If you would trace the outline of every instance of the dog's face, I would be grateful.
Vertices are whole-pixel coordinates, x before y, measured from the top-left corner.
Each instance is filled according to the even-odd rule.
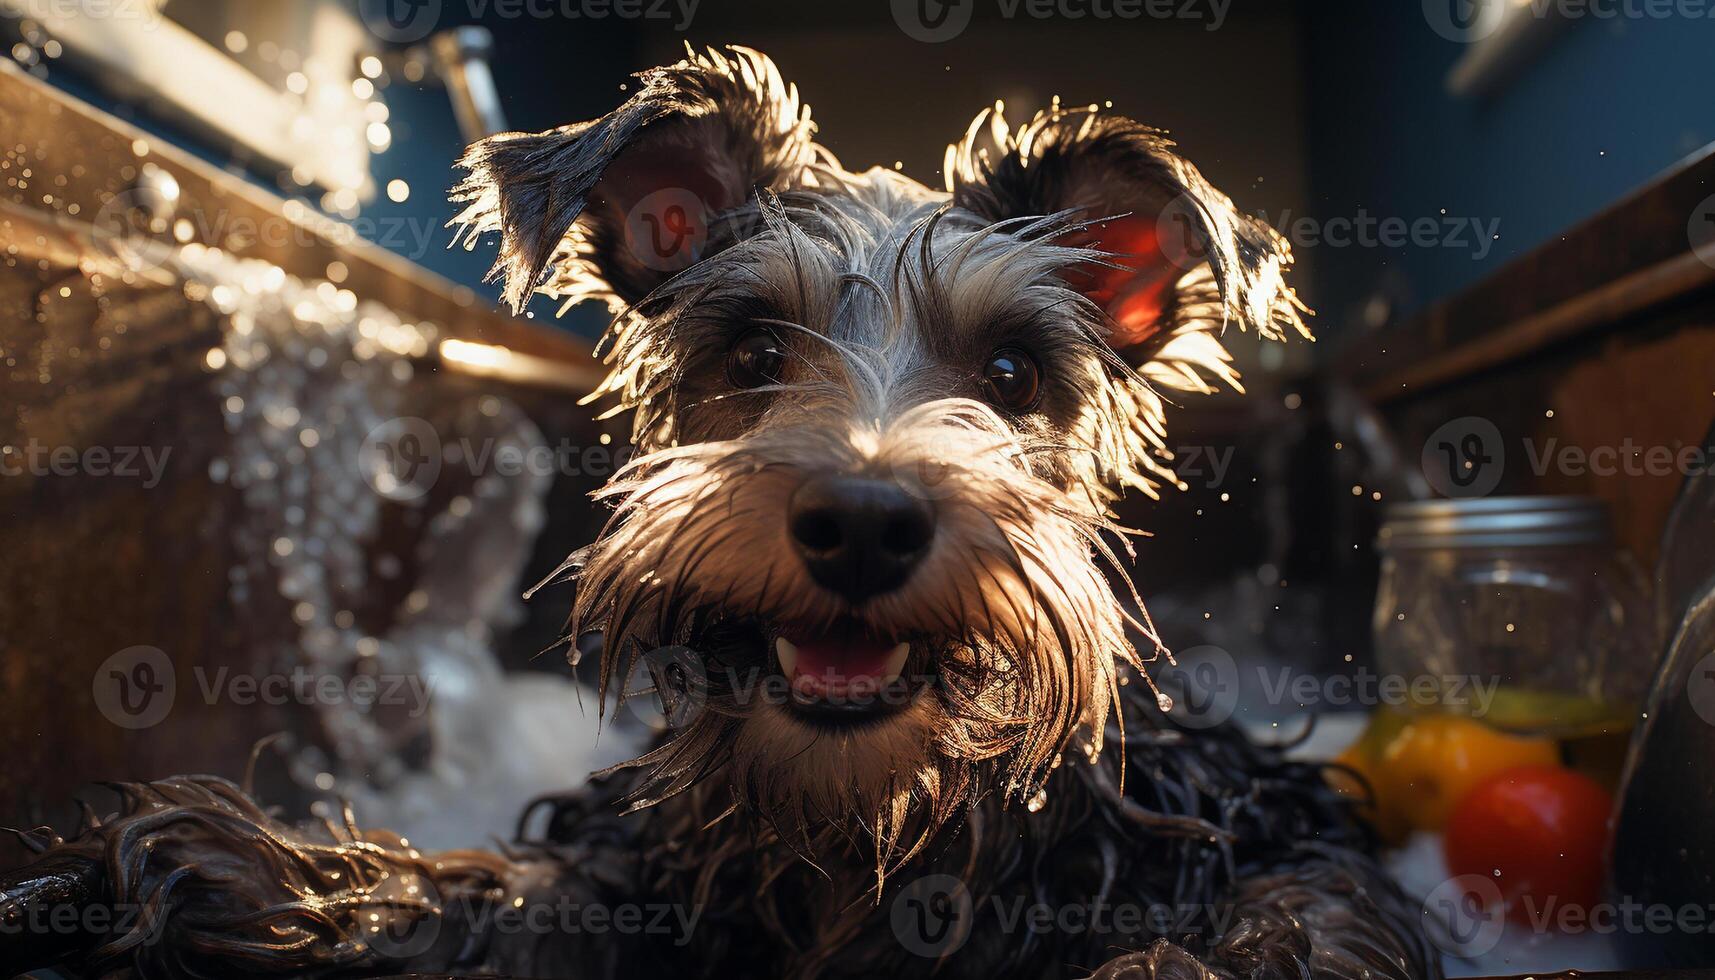
[[[1150,633],[1125,613],[1099,563],[1116,559],[1108,505],[1119,490],[1168,483],[1160,386],[1196,391],[1236,380],[1217,336],[1229,319],[1269,337],[1303,326],[1281,273],[1289,259],[1277,235],[1238,213],[1152,130],[1095,109],[1045,111],[1015,134],[989,112],[947,153],[948,192],[933,191],[889,170],[850,174],[814,143],[808,116],[766,58],[734,48],[645,74],[641,91],[609,117],[538,136],[501,136],[472,148],[460,192],[467,229],[503,233],[501,264],[514,305],[538,288],[571,299],[604,297],[618,313],[606,346],[612,372],[602,392],[633,412],[640,457],[603,491],[616,510],[601,538],[578,556],[574,632],[604,630],[604,679],[615,686],[646,658],[666,692],[690,700],[677,737],[647,757],[647,799],[660,799],[718,771],[781,832],[815,847],[823,832],[872,834],[881,866],[900,858],[959,807],[990,790],[1031,801],[1066,750],[1098,751],[1121,669],[1139,664],[1126,632]]]

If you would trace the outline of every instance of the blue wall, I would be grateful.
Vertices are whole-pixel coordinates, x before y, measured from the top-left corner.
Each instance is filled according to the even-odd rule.
[[[1541,54],[1485,99],[1457,99],[1446,93],[1445,76],[1465,47],[1430,30],[1418,0],[1341,1],[1306,7],[1306,63],[1310,66],[1311,188],[1319,215],[1352,215],[1362,206],[1372,214],[1414,218],[1447,213],[1499,221],[1499,239],[1483,259],[1461,248],[1320,249],[1312,300],[1320,309],[1324,333],[1349,329],[1358,309],[1377,287],[1391,292],[1397,312],[1409,312],[1476,281],[1622,196],[1715,137],[1715,18],[1575,20]],[[1593,0],[1601,9],[1617,9],[1623,0]]]
[[[639,68],[632,54],[637,44],[632,26],[611,21],[565,23],[491,19],[488,25],[495,35],[494,75],[511,130],[538,131],[602,115],[625,98],[618,86]],[[499,305],[499,285],[480,282],[495,260],[496,243],[491,235],[472,252],[448,248],[454,233],[439,226],[457,211],[446,200],[446,192],[459,175],[452,165],[465,148],[444,89],[437,85],[412,85],[400,79],[383,90],[393,132],[392,148],[374,158],[372,169],[377,185],[383,189],[391,179],[403,179],[412,187],[408,201],[397,205],[382,194],[363,208],[364,226],[386,228],[390,219],[403,219],[408,229],[434,230],[430,249],[411,248],[406,257],[448,278],[472,288]],[[537,297],[527,312],[536,319],[591,337],[597,336],[609,319],[599,304],[586,304],[556,319],[559,304]],[[449,4],[441,28],[481,21],[457,17]]]
[[[382,90],[382,99],[388,106],[393,137],[390,148],[372,158],[371,171],[378,188],[385,189],[390,180],[403,179],[410,187],[409,199],[400,205],[389,200],[383,191],[361,209],[359,229],[380,231],[379,242],[438,274],[473,288],[498,303],[498,287],[480,282],[495,258],[492,245],[472,252],[449,248],[454,232],[443,225],[454,212],[447,200],[447,191],[458,176],[452,166],[464,145],[444,89],[438,86],[412,85],[400,79]],[[390,235],[386,229],[404,227],[404,235]]]

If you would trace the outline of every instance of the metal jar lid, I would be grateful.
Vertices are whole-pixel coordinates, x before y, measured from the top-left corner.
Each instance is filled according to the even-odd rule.
[[[1601,545],[1611,541],[1611,531],[1606,503],[1598,498],[1578,496],[1513,496],[1454,500],[1430,500],[1393,503],[1386,508],[1376,544],[1381,550],[1511,548]]]

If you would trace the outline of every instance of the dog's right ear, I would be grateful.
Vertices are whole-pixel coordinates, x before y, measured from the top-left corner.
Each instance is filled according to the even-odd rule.
[[[685,61],[639,74],[640,90],[608,116],[539,134],[503,133],[472,145],[459,164],[470,173],[453,189],[452,199],[467,206],[453,222],[468,250],[483,233],[500,232],[500,253],[488,279],[505,278],[504,300],[518,312],[540,286],[571,301],[600,296],[616,307],[637,302],[663,281],[699,259],[712,217],[743,204],[759,187],[777,191],[796,184],[817,155],[809,112],[769,59],[758,52],[737,46],[700,53],[688,49]]]
[[[990,222],[1069,213],[1083,221],[1056,241],[1102,253],[1107,259],[1067,271],[1067,281],[1107,314],[1113,350],[1152,380],[1187,390],[1212,391],[1204,376],[1239,385],[1219,336],[1230,323],[1272,339],[1295,333],[1310,337],[1301,315],[1305,310],[1284,278],[1292,260],[1288,242],[1260,219],[1242,212],[1173,149],[1165,134],[1095,105],[1071,109],[1056,104],[1015,130],[1006,123],[1000,104],[978,115],[961,141],[948,147],[944,171],[954,204]]]

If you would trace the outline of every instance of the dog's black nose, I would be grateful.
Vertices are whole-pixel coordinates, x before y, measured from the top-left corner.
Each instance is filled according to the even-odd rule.
[[[855,603],[892,590],[903,584],[929,549],[935,531],[935,510],[929,501],[912,496],[891,481],[847,476],[822,476],[810,478],[795,491],[789,503],[789,533],[815,582]]]

